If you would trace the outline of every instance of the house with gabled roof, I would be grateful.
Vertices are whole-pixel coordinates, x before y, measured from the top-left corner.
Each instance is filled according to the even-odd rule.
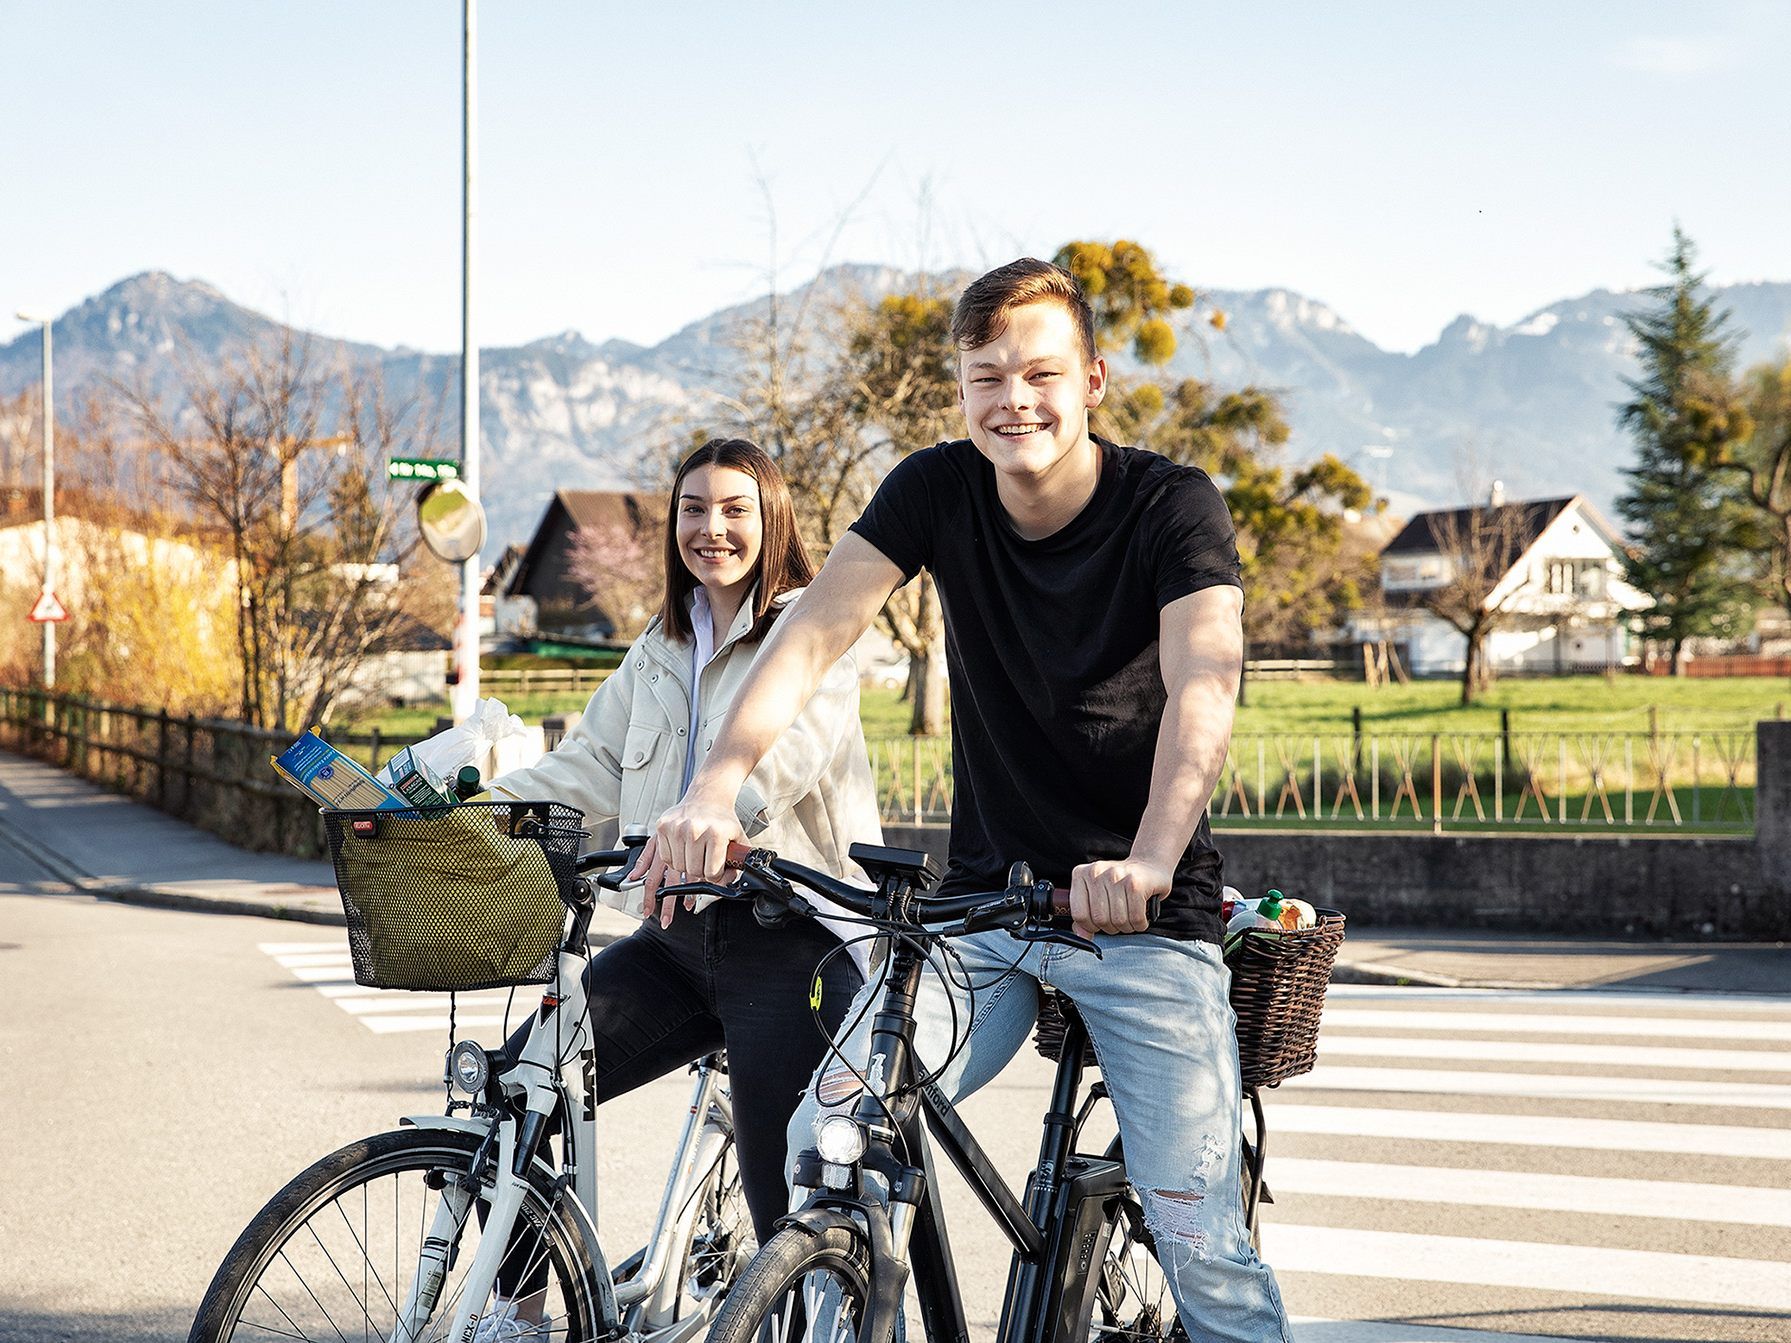
[[[1385,612],[1373,637],[1393,643],[1412,675],[1460,675],[1466,660],[1466,639],[1450,622],[1424,609],[1424,594],[1448,587],[1469,564],[1480,566],[1486,608],[1502,613],[1484,648],[1493,672],[1566,673],[1634,665],[1640,650],[1633,618],[1652,605],[1652,599],[1624,579],[1622,536],[1583,495],[1506,503],[1497,484],[1486,504],[1416,514],[1380,552],[1380,584]]]
[[[581,531],[613,539],[618,547],[645,546],[657,552],[667,504],[666,495],[648,492],[561,489],[554,494],[519,558],[505,557],[510,572],[494,586],[494,616],[498,634],[539,635],[594,642],[611,640],[634,612],[610,611],[601,594],[594,596],[572,575],[573,540]]]

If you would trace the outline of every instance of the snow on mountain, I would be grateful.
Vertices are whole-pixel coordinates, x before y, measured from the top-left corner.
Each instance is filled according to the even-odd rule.
[[[1380,489],[1431,503],[1459,502],[1466,489],[1499,477],[1514,497],[1584,492],[1608,510],[1632,451],[1613,421],[1634,358],[1621,316],[1643,298],[1600,290],[1544,307],[1507,328],[1460,316],[1430,344],[1410,354],[1380,350],[1324,302],[1283,289],[1202,292],[1202,304],[1227,313],[1223,330],[1197,320],[1185,334],[1169,372],[1234,385],[1253,381],[1282,392],[1294,432],[1289,456],[1300,461],[1330,451],[1352,462]],[[764,296],[704,316],[651,348],[616,339],[596,344],[574,330],[481,353],[482,474],[494,545],[528,536],[554,489],[622,487],[652,482],[693,431],[727,425],[726,398],[772,315]],[[58,404],[120,382],[177,400],[184,370],[243,344],[276,345],[285,329],[204,284],[153,272],[126,279],[70,310],[55,322]],[[458,357],[307,335],[313,357],[380,370],[392,398],[416,398],[450,446],[458,397]],[[886,265],[835,266],[777,301],[778,329],[786,335],[799,320],[814,346],[826,347],[847,301],[909,288],[915,278]],[[1720,288],[1717,299],[1733,312],[1740,366],[1791,354],[1791,283],[1759,282]],[[0,349],[0,395],[34,386],[39,375],[37,335],[29,330]]]

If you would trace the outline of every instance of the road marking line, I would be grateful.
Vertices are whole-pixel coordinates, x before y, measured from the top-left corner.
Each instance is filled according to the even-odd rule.
[[[1658,1218],[1749,1226],[1791,1227],[1791,1189],[1578,1176],[1535,1172],[1446,1168],[1315,1159],[1275,1155],[1267,1166],[1273,1190],[1313,1195]]]
[[[353,971],[350,965],[345,962],[340,964],[313,966],[285,966],[294,977],[306,982],[339,982],[345,979],[353,982]]]
[[[1781,1127],[1754,1127],[1516,1114],[1511,1115],[1271,1103],[1268,1107],[1270,1135],[1297,1133],[1407,1140],[1703,1155],[1728,1153],[1754,1160],[1791,1160],[1791,1131]],[[1271,1154],[1272,1168],[1282,1159]]]
[[[1528,1242],[1271,1223],[1265,1229],[1265,1255],[1276,1271],[1515,1288],[1607,1297],[1703,1303],[1766,1310],[1791,1310],[1791,1277],[1781,1262],[1578,1245]]]
[[[451,1004],[447,994],[407,993],[401,995],[386,993],[376,997],[339,995],[332,998],[336,1005],[352,1015],[361,1016],[373,1014],[403,1013],[426,1010],[433,1012],[445,1011]],[[506,994],[493,992],[460,994],[454,1001],[456,1013],[484,1009],[502,1010],[506,1005]],[[513,1015],[524,1016],[534,1013],[535,1001],[531,998],[527,1000],[519,999],[514,1006]]]
[[[303,966],[332,965],[351,965],[351,956],[346,952],[338,949],[326,952],[287,952],[274,957],[283,967],[292,968]]]
[[[1337,1055],[1495,1062],[1564,1063],[1588,1066],[1626,1066],[1665,1069],[1702,1069],[1747,1072],[1791,1072],[1791,1050],[1744,1051],[1712,1048],[1606,1044],[1333,1035],[1321,1034],[1318,1046],[1321,1057]]]
[[[1781,1021],[1680,1017],[1550,1016],[1522,1013],[1424,1012],[1389,1009],[1326,1006],[1322,1018],[1328,1042],[1331,1027],[1382,1027],[1416,1031],[1475,1031],[1520,1034],[1564,1034],[1638,1036],[1665,1038],[1791,1041],[1791,1020]]]
[[[383,1034],[428,1031],[446,1031],[449,1027],[449,1018],[445,1015],[431,1017],[367,1016],[356,1018],[373,1033]],[[455,1017],[455,1027],[462,1031],[475,1027],[502,1026],[505,1022],[502,1014],[462,1014]],[[517,1024],[521,1017],[513,1014],[512,1025]]]
[[[1294,1327],[1295,1343],[1577,1343],[1558,1336],[1521,1335],[1369,1320],[1334,1320],[1315,1317],[1292,1316],[1289,1321]]]
[[[1666,1005],[1681,1009],[1766,1013],[1791,1018],[1791,995],[1656,991],[1652,990],[1594,989],[1573,990],[1423,987],[1330,983],[1326,1000],[1376,1000],[1408,1005],[1421,1002],[1450,1003],[1495,1000],[1501,1003],[1546,1005],[1557,1009],[1593,1006],[1619,1008]]]
[[[1311,1073],[1284,1081],[1283,1087],[1301,1090],[1320,1089],[1384,1093],[1522,1096],[1548,1100],[1582,1100],[1791,1110],[1791,1086],[1734,1082],[1713,1082],[1674,1078],[1619,1078],[1592,1076],[1337,1066],[1321,1064]]]
[[[293,942],[265,942],[258,944],[259,949],[272,956],[332,951],[347,955],[346,934],[329,941]]]

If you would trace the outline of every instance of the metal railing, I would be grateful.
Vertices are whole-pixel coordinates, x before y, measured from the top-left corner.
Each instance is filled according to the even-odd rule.
[[[1357,827],[1444,830],[1505,829],[1713,833],[1750,833],[1754,827],[1755,731],[1751,728],[1643,733],[1462,732],[1401,734],[1241,734],[1233,738],[1208,810],[1214,826]],[[898,739],[868,742],[884,820],[916,824],[949,821],[952,791],[950,743],[942,739]]]
[[[245,848],[310,856],[325,852],[316,805],[277,778],[268,760],[291,744],[292,734],[254,728],[239,723],[130,707],[37,690],[0,688],[0,746],[50,762],[220,835]]]

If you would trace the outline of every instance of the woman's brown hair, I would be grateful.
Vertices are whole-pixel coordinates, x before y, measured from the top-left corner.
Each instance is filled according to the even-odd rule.
[[[694,637],[687,600],[699,581],[685,564],[678,546],[677,525],[681,487],[688,474],[700,467],[714,465],[738,470],[752,477],[758,485],[762,527],[762,545],[754,573],[753,624],[742,640],[750,643],[763,638],[780,611],[774,600],[783,593],[806,586],[816,572],[799,532],[789,491],[778,465],[760,448],[746,439],[715,439],[705,442],[680,464],[671,488],[665,532],[666,593],[660,614],[663,630],[682,641]]]

